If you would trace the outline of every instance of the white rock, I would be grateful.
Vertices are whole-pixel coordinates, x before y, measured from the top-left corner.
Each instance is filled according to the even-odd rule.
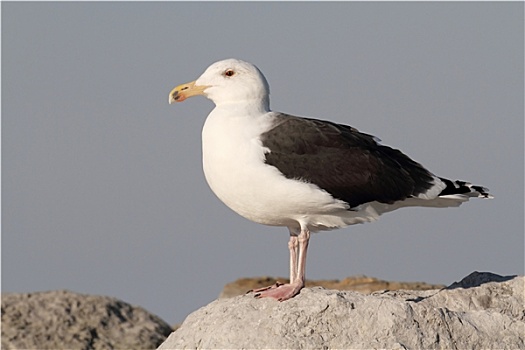
[[[441,290],[377,292],[369,295],[348,291],[343,292],[323,289],[319,287],[303,289],[299,295],[288,301],[280,302],[270,299],[256,299],[250,294],[233,298],[217,300],[189,315],[180,328],[171,334],[158,349],[258,348],[286,349],[377,348],[402,349],[490,349],[501,348],[513,349],[524,348],[525,320],[524,295],[524,277],[504,277],[488,273],[475,272],[461,281]]]

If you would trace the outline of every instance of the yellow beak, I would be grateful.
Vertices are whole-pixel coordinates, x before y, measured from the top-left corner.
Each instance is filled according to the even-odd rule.
[[[176,102],[181,102],[190,97],[200,95],[204,95],[204,90],[209,86],[197,86],[194,81],[188,83],[182,84],[174,88],[169,94],[169,104]]]

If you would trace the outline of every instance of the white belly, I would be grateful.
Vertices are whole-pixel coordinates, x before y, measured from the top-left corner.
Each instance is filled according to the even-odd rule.
[[[267,225],[286,226],[295,230],[302,226],[308,226],[311,230],[328,229],[370,220],[347,210],[346,203],[332,198],[328,193],[311,184],[285,178],[277,169],[264,163],[264,150],[258,136],[271,127],[271,115],[266,115],[264,122],[254,123],[249,121],[249,117],[226,117],[213,111],[208,117],[202,131],[203,149],[203,168],[208,184],[215,194],[230,208],[247,219]]]

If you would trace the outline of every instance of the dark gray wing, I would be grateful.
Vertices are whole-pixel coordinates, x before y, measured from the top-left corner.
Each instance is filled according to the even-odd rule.
[[[300,179],[315,184],[337,198],[349,203],[351,208],[367,202],[375,201],[390,203],[423,193],[432,187],[433,176],[419,164],[397,150],[377,143],[373,136],[359,132],[357,129],[348,126],[320,120],[296,117],[284,114],[277,114],[275,127],[261,135],[261,141],[270,151],[266,156],[266,163],[275,167],[289,179]]]

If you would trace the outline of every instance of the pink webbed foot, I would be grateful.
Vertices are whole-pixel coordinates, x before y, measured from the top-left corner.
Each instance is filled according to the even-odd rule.
[[[294,296],[298,294],[303,287],[303,285],[298,283],[288,284],[282,284],[277,282],[276,284],[271,286],[250,291],[251,292],[255,293],[255,298],[263,298],[268,297],[273,298],[279,301],[284,301],[294,297]]]
[[[285,284],[278,282],[280,281],[276,281],[276,283],[270,286],[260,288],[256,289],[253,289],[246,292],[246,294],[253,293],[259,294],[258,293],[271,289],[274,289],[279,287],[280,286]]]

